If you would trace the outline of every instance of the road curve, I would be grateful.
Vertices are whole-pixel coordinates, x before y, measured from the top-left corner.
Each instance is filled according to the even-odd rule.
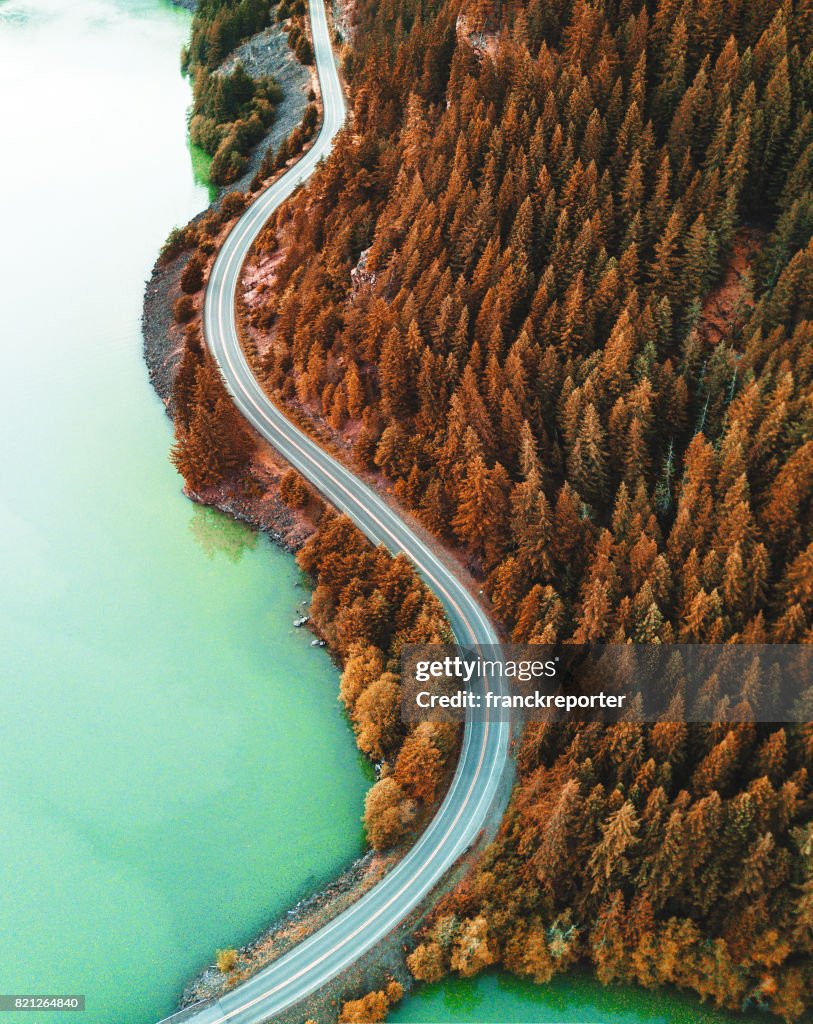
[[[333,54],[323,0],[309,0],[313,38],[324,108],[323,126],[311,150],[255,201],[230,232],[212,268],[205,299],[204,324],[206,342],[219,365],[237,407],[254,428],[338,509],[351,518],[372,543],[385,545],[392,553],[405,552],[444,606],[458,641],[467,647],[498,644],[497,633],[481,607],[439,558],[376,492],[367,486],[298,429],[270,400],[252,373],[239,342],[234,314],[236,293],[241,267],[255,238],[270,215],[308,177],[327,154],[345,118],[345,104]],[[372,889],[338,917],[276,961],[216,1001],[203,1004],[171,1019],[198,1024],[260,1024],[314,992],[369,950],[407,916],[478,836],[497,800],[505,800],[509,731],[506,721],[466,722],[460,758],[449,790],[435,817],[406,856]]]

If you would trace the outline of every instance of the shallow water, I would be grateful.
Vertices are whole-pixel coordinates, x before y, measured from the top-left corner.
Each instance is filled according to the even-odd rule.
[[[690,995],[673,990],[646,991],[628,986],[603,987],[587,973],[581,971],[554,978],[550,985],[538,986],[510,975],[490,973],[472,980],[451,978],[435,985],[421,986],[388,1016],[388,1022],[400,1024],[428,1024],[441,1021],[447,1024],[590,1024],[747,1024],[775,1019],[756,1014],[738,1015],[721,1012],[702,1004]]]
[[[207,204],[206,188],[196,181],[184,131],[190,90],[178,72],[178,55],[189,29],[189,15],[159,0],[6,0],[0,3],[0,122],[3,132],[0,172],[0,341],[3,363],[0,494],[2,657],[0,672],[0,936],[0,992],[85,993],[84,1024],[145,1024],[172,1010],[184,982],[222,947],[246,941],[294,900],[331,878],[362,849],[360,818],[367,779],[336,700],[337,678],[333,664],[290,624],[306,591],[293,560],[235,523],[188,503],[167,457],[171,428],[146,379],[139,328],[143,284],[165,234]],[[61,1014],[3,1014],[4,1024],[62,1020]]]

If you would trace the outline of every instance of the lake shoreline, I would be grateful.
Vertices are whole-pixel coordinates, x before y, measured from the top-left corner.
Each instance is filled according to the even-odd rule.
[[[318,929],[359,898],[409,850],[411,840],[381,854],[368,849],[325,887],[307,894],[237,950],[240,968],[250,975],[286,952],[290,947]],[[460,861],[434,892],[382,943],[321,989],[280,1016],[281,1024],[301,1024],[304,1004],[307,1017],[335,1013],[341,1001],[359,997],[396,979],[408,993],[416,983],[406,965],[404,952],[413,935],[440,896],[452,890],[468,871],[475,855],[474,850]],[[216,509],[266,535],[273,544],[293,556],[317,528],[305,515],[288,507],[279,495],[279,482],[289,466],[263,441],[252,461],[251,475],[261,486],[254,495],[239,486],[226,485],[202,495],[183,490],[193,502]],[[143,354],[151,383],[169,418],[173,419],[172,386],[184,345],[184,328],[173,320],[172,305],[181,293],[179,280],[190,254],[185,251],[169,261],[157,260],[145,291],[142,320]],[[233,980],[210,963],[185,984],[178,1008],[222,994]],[[217,201],[192,221],[196,222],[216,207]],[[437,799],[441,800],[448,784],[448,776]]]
[[[173,319],[172,304],[181,293],[179,278],[189,258],[189,253],[183,253],[168,263],[156,262],[145,290],[142,320],[143,354],[152,387],[162,402],[169,418],[174,421],[172,388],[182,352],[183,332]],[[281,499],[276,489],[271,493],[265,491],[261,497],[251,497],[223,485],[217,492],[199,495],[185,489],[185,494],[196,503],[216,508],[250,527],[267,535],[272,542],[291,554],[295,554],[310,534],[304,519],[295,515]],[[280,463],[280,474],[285,470]]]
[[[302,897],[293,907],[280,914],[253,939],[237,949],[239,969],[226,976],[213,963],[203,968],[185,985],[178,1004],[180,1009],[204,999],[215,998],[244,976],[255,972],[315,931],[363,895],[407,851],[404,846],[380,854],[368,848],[327,885]],[[279,482],[289,467],[267,444],[262,444],[252,461],[251,475],[259,485],[251,494],[238,485],[227,484],[201,495],[184,488],[184,493],[192,502],[218,510],[268,537],[273,544],[293,556],[318,527],[305,515],[288,507],[279,495]],[[157,259],[145,288],[141,322],[144,360],[152,387],[163,404],[168,417],[174,421],[173,384],[183,350],[185,325],[178,324],[173,315],[173,303],[181,296],[180,277],[191,255],[186,250],[169,260]],[[356,964],[307,1001],[309,1005],[318,1004],[320,1012],[330,1011],[340,999],[367,991],[380,983],[382,960],[389,976],[397,976],[405,988],[413,982],[399,949],[408,934],[399,928],[396,942],[387,942],[389,955]],[[246,190],[267,146],[281,143],[280,130],[284,126],[285,138],[296,126],[288,115],[282,127],[277,119],[263,140],[253,149],[248,170],[230,187],[220,189],[209,205],[188,223],[195,224],[219,208],[224,195],[243,186]],[[199,307],[194,316],[201,318],[204,291],[194,298]],[[194,9],[194,0],[172,0],[178,6]],[[291,1021],[302,1019],[299,1007],[291,1008]],[[300,117],[307,103],[303,96]]]
[[[239,950],[241,957],[255,968],[273,959],[302,936],[290,940],[289,932],[294,929],[312,931],[357,898],[380,877],[382,864],[389,864],[391,857],[366,850],[325,887],[304,896],[296,905],[279,916]],[[283,460],[273,457],[254,460],[253,476],[262,478],[262,491],[254,496],[227,484],[203,496],[184,488],[184,492],[191,501],[217,510],[267,536],[273,544],[293,556],[315,530],[314,525],[288,507],[279,496],[279,481],[287,468]],[[172,312],[173,301],[181,294],[179,280],[190,254],[185,251],[169,262],[157,261],[145,289],[142,316],[143,355],[152,387],[163,404],[168,417],[174,421],[172,389],[183,346],[183,328],[175,322]],[[215,997],[227,987],[228,979],[213,964],[204,968],[185,985],[179,1004],[181,1008],[203,999]],[[191,222],[196,222],[219,205],[217,198]]]
[[[248,964],[252,972],[274,959],[354,901],[376,882],[393,860],[392,852],[382,855],[368,849],[325,887],[305,895],[297,904],[277,917],[254,938],[238,950],[241,961]],[[304,517],[291,510],[280,498],[278,484],[287,467],[282,460],[267,456],[254,463],[253,476],[262,476],[262,492],[252,496],[239,489],[222,486],[217,492],[200,495],[184,490],[189,499],[204,506],[214,508],[266,535],[273,544],[291,555],[295,554],[315,529]],[[166,263],[157,261],[145,290],[142,318],[143,354],[152,387],[162,402],[168,417],[173,421],[172,387],[182,351],[183,331],[173,320],[172,304],[180,292],[179,278],[189,258],[187,252]],[[231,979],[210,963],[189,980],[180,997],[179,1008],[222,994]],[[395,859],[403,852],[396,850]]]
[[[4,973],[10,990],[26,993],[36,978],[50,978],[53,991],[85,992],[87,1024],[143,1024],[172,1012],[183,987],[225,944],[245,943],[307,892],[331,882],[364,851],[359,820],[368,783],[336,700],[337,677],[325,651],[309,650],[310,634],[291,627],[309,587],[289,556],[222,515],[183,500],[178,476],[167,458],[171,431],[145,381],[139,333],[145,281],[168,228],[193,218],[212,198],[195,173],[184,131],[191,92],[177,65],[190,28],[187,13],[162,1],[12,2],[0,12],[4,125],[10,148],[31,158],[5,167],[4,220],[10,236],[3,318],[12,386],[4,406],[10,444],[3,477],[4,615],[9,638],[4,686],[4,826],[9,839],[0,855],[0,874],[9,880],[0,915],[10,957]],[[43,237],[55,267],[43,302],[41,273]],[[58,188],[53,179],[53,146],[66,157]],[[58,517],[52,513],[55,488],[64,501]],[[10,1021],[37,1015],[9,1012]]]
[[[420,818],[416,834],[383,853],[368,848],[327,885],[305,895],[237,950],[237,968],[225,975],[214,963],[203,968],[185,985],[178,1004],[180,1009],[199,1001],[214,998],[273,961],[353,904],[407,853],[445,795],[454,770],[451,765],[433,804]],[[477,853],[473,850],[458,861],[439,885],[388,937],[323,987],[279,1016],[281,1024],[300,1024],[303,1017],[337,1016],[342,1001],[358,998],[395,980],[407,994],[416,984],[404,958],[414,934],[439,897],[451,891],[468,872]],[[229,481],[200,495],[185,487],[184,494],[198,505],[214,508],[268,537],[273,544],[293,556],[319,527],[304,510],[292,509],[280,496],[280,481],[290,467],[268,444],[261,440],[250,462],[251,487],[245,487],[240,480]],[[184,349],[186,329],[197,324],[202,336],[202,315],[205,289],[193,296],[195,308],[191,323],[177,323],[172,306],[183,294],[179,282],[191,254],[186,248],[170,259],[158,257],[145,287],[142,314],[143,355],[151,385],[174,422],[173,384]],[[275,120],[265,137],[252,151],[247,169],[237,182],[218,190],[208,207],[190,220],[192,226],[219,212],[224,196],[242,188],[249,204],[256,194],[250,185],[267,147],[281,143],[279,120]],[[235,221],[226,215],[212,236],[215,253]],[[257,34],[235,53],[265,38],[272,29]],[[279,107],[285,110],[290,80],[282,82],[287,94]],[[286,136],[297,127],[287,115]],[[298,65],[312,83],[312,70]],[[340,6],[332,11],[334,19],[343,12]],[[344,39],[350,32],[345,25],[340,32]],[[335,662],[337,652],[327,647]],[[315,96],[322,115],[319,92]],[[310,623],[323,645],[325,641]],[[234,53],[223,66],[234,60]]]

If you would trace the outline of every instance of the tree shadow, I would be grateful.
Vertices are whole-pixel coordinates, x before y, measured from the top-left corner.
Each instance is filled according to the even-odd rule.
[[[189,526],[193,538],[211,560],[219,553],[223,554],[234,564],[239,563],[246,550],[252,550],[256,547],[258,534],[248,526],[231,518],[216,509],[195,504]]]

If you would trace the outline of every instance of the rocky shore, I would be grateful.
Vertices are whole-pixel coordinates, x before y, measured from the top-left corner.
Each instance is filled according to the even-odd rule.
[[[264,139],[252,150],[247,167],[242,176],[221,191],[247,191],[267,149],[277,150],[281,144],[301,122],[310,98],[316,95],[318,84],[314,71],[299,62],[288,45],[287,34],[278,26],[272,26],[257,34],[237,48],[221,65],[219,73],[230,73],[240,61],[252,77],[272,75],[283,91],[283,97],[276,110],[274,120]]]
[[[201,971],[183,990],[180,1007],[216,996],[272,961],[340,913],[376,883],[390,867],[402,857],[408,847],[399,847],[384,854],[368,851],[323,890],[307,896],[269,925],[261,935],[238,950],[236,968],[224,975],[214,964]],[[259,444],[250,472],[257,486],[250,491],[222,488],[215,494],[187,494],[193,500],[218,509],[268,535],[272,541],[293,554],[302,545],[315,527],[299,513],[295,513],[280,499],[278,483],[288,466],[264,443]],[[172,384],[183,342],[183,329],[172,320],[172,304],[180,294],[179,277],[189,257],[184,253],[171,262],[156,265],[145,292],[142,322],[145,360],[152,385],[172,418]],[[403,949],[424,913],[419,910],[378,948],[307,1000],[307,1016],[318,1015],[318,1019],[336,1018],[341,1000],[362,995],[395,977],[407,990],[413,982],[405,965]],[[283,1024],[302,1024],[302,1008],[296,1007],[282,1015]],[[453,882],[445,881],[442,888],[445,892]]]
[[[236,964],[225,974],[214,965],[205,968],[183,990],[180,1008],[218,995],[276,959],[339,914],[373,886],[405,854],[408,845],[383,853],[368,851],[323,890],[307,896],[273,922],[259,937],[237,950]],[[223,512],[268,535],[273,542],[289,552],[296,552],[316,527],[304,514],[290,509],[279,496],[279,482],[289,466],[264,442],[259,443],[250,468],[251,487],[223,487],[203,495],[187,492],[190,499]],[[219,205],[226,192],[246,191],[268,145],[276,147],[299,124],[314,83],[310,70],[302,67],[288,49],[285,34],[274,27],[258,34],[238,49],[222,67],[226,70],[241,59],[252,74],[274,74],[286,92],[268,137],[256,147],[245,176],[219,193],[208,209],[193,219],[195,223]],[[146,286],[142,316],[143,350],[150,381],[172,419],[172,386],[183,348],[185,328],[176,322],[171,308],[181,294],[179,279],[191,255],[185,251],[172,260],[156,263]],[[306,1001],[279,1016],[283,1024],[300,1024],[304,1016],[335,1020],[343,1000],[360,996],[394,978],[407,990],[415,983],[406,967],[404,954],[412,934],[435,899],[431,898],[370,953]],[[438,889],[447,892],[466,869],[462,862]],[[201,291],[195,298],[198,319],[204,295]],[[180,6],[194,7],[194,0],[178,0]],[[227,227],[215,241],[218,245]],[[470,863],[473,853],[463,860]]]
[[[404,851],[385,855],[367,852],[323,890],[307,896],[270,925],[259,937],[239,950],[237,968],[225,976],[213,965],[206,968],[186,986],[181,999],[181,1007],[212,997],[273,960],[343,910],[375,883]],[[226,192],[246,190],[268,146],[277,147],[301,121],[313,83],[311,71],[298,63],[287,45],[287,38],[280,29],[272,28],[258,34],[237,49],[221,68],[227,72],[240,59],[252,75],[272,74],[282,86],[285,94],[274,122],[265,139],[256,148],[244,177],[219,192],[209,208],[192,220],[197,222],[218,205]],[[278,483],[288,467],[265,443],[259,445],[251,467],[252,488],[231,489],[227,487],[202,495],[187,492],[190,499],[215,508],[267,534],[274,543],[292,553],[298,550],[315,527],[301,514],[293,511],[280,499]],[[151,383],[172,419],[172,386],[183,348],[184,328],[173,318],[172,305],[181,294],[179,279],[191,255],[185,251],[170,262],[157,261],[145,289],[142,317],[143,353]],[[176,0],[178,5],[193,9],[195,0]],[[201,305],[202,292],[194,300]]]
[[[254,940],[237,950],[237,962],[234,969],[225,974],[214,965],[207,968],[186,987],[181,1000],[182,1007],[204,999],[215,997],[248,975],[276,960],[305,937],[324,925],[375,884],[392,864],[394,857],[370,851],[355,862],[323,890],[304,898],[278,918]]]
[[[199,495],[187,492],[192,500],[214,507],[268,535],[272,541],[290,552],[297,552],[314,528],[305,517],[292,511],[279,497],[278,484],[287,467],[266,444],[257,448],[251,474],[256,487],[238,491],[223,487],[216,492]],[[173,320],[172,305],[181,294],[179,278],[189,258],[189,253],[184,253],[166,264],[157,263],[146,286],[142,316],[143,354],[151,383],[172,419],[172,385],[182,351],[183,329]]]
[[[180,1003],[181,1008],[218,995],[285,953],[288,949],[327,923],[371,888],[406,851],[407,847],[400,847],[382,855],[369,850],[326,888],[306,897],[274,921],[259,937],[238,950],[236,967],[224,975],[214,964],[201,971],[184,989]],[[315,527],[280,499],[278,484],[287,467],[264,442],[259,445],[250,472],[256,486],[250,493],[223,488],[215,494],[189,495],[192,500],[216,508],[266,534],[275,543],[292,553],[299,549]],[[425,912],[421,909],[365,957],[300,1005],[280,1015],[281,1024],[299,1024],[309,1016],[320,1020],[336,1019],[342,1000],[363,995],[395,978],[408,990],[414,983],[405,965],[404,950]],[[183,330],[172,318],[172,304],[180,294],[179,278],[189,256],[184,254],[165,264],[156,264],[146,288],[142,320],[145,359],[152,385],[172,417],[172,383],[181,353]],[[445,879],[443,892],[454,883]]]

